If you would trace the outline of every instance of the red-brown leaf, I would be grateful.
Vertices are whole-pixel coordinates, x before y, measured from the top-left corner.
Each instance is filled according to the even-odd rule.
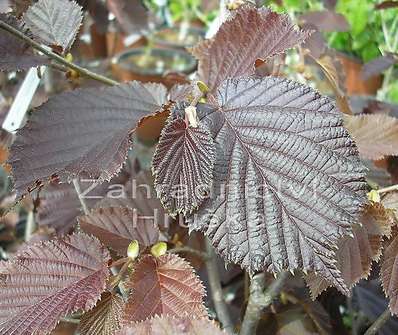
[[[101,299],[93,309],[85,313],[82,317],[79,324],[78,331],[83,335],[113,335],[120,327],[120,319],[124,304],[122,297],[116,294],[106,292],[102,294]]]
[[[155,316],[157,317],[138,323],[131,323],[122,328],[116,335],[226,335],[226,333],[219,328],[214,321],[211,321],[207,319],[196,319],[191,317],[179,317],[161,316],[163,317]]]
[[[206,309],[203,303],[205,292],[203,285],[194,272],[193,268],[183,259],[176,255],[172,254],[167,254],[157,258],[150,256],[143,257],[136,266],[127,285],[132,290],[124,312],[124,323],[142,321],[150,317],[157,315],[165,315],[179,317],[186,315],[193,317],[207,317]]]
[[[38,333],[45,334],[49,332],[54,328],[61,317],[81,309],[85,311],[93,308],[104,289],[109,273],[107,266],[110,257],[108,251],[94,238],[84,234],[74,234],[59,240],[50,241],[28,247],[10,261],[0,264],[0,334],[7,334],[22,335]]]
[[[235,16],[223,24],[212,40],[205,40],[192,49],[192,53],[199,61],[199,76],[209,87],[212,91],[218,87],[225,79],[254,74],[254,64],[257,59],[267,59],[276,55],[280,54],[304,41],[310,35],[310,31],[301,31],[296,27],[287,15],[278,14],[266,8],[257,9],[252,7],[243,6],[236,11]]]
[[[147,247],[156,243],[159,238],[159,228],[152,223],[146,220],[142,220],[136,210],[120,207],[109,207],[107,208],[98,208],[94,210],[88,215],[81,216],[78,220],[82,229],[86,232],[95,236],[103,243],[107,246],[117,251],[119,255],[126,256],[128,246],[132,240],[137,240],[142,247]]]
[[[188,127],[182,118],[170,119],[163,131],[155,152],[152,163],[152,170],[154,174],[155,181],[154,183],[159,197],[165,207],[171,215],[181,214],[185,215],[189,214],[195,209],[199,207],[208,195],[211,189],[215,156],[215,147],[210,132],[205,125],[201,123],[196,128]]]
[[[229,262],[237,263],[252,273],[263,270],[278,272],[288,269],[301,269],[318,272],[342,288],[348,291],[333,260],[337,243],[340,237],[351,232],[352,226],[357,221],[363,206],[367,201],[366,197],[365,168],[360,162],[355,144],[344,127],[340,113],[332,101],[309,88],[282,78],[267,77],[260,79],[250,78],[228,79],[217,91],[217,106],[203,115],[200,122],[206,122],[211,126],[213,138],[216,148],[216,160],[213,175],[213,197],[206,199],[198,211],[188,218],[189,229],[203,231],[210,239],[218,252]]]
[[[52,175],[57,174],[62,182],[67,182],[74,178],[82,175],[102,181],[109,180],[120,170],[126,158],[127,152],[131,145],[130,132],[134,131],[140,119],[159,110],[166,99],[166,88],[159,84],[143,84],[139,82],[131,82],[112,87],[80,89],[63,93],[53,97],[47,102],[34,111],[26,126],[19,131],[11,150],[10,162],[12,166],[16,189],[19,196],[27,192],[36,181],[44,181]]]

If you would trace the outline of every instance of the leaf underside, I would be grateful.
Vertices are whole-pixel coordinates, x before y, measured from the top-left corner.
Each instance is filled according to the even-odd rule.
[[[77,217],[82,214],[81,204],[75,188],[73,184],[59,184],[55,182],[51,182],[40,191],[40,204],[38,207],[38,215],[37,217],[39,226],[47,226],[55,229],[59,236],[70,232],[77,223]],[[105,198],[109,189],[124,182],[127,177],[126,173],[123,172],[109,182],[105,182],[98,186],[96,181],[89,178],[81,178],[79,182],[80,190],[84,196],[86,205],[89,209],[93,208],[95,204]]]
[[[63,51],[69,50],[75,39],[83,19],[82,13],[82,9],[75,1],[65,0],[39,0],[38,2],[29,7],[24,16],[24,20],[27,26],[32,32],[34,36],[49,46],[57,46],[62,47]]]
[[[34,245],[27,248],[10,261],[2,263],[0,267],[0,334],[8,334],[21,335],[50,332],[54,328],[61,317],[81,309],[86,311],[92,308],[100,297],[109,274],[107,264],[110,257],[108,251],[100,245],[99,241],[84,234],[73,234],[61,240],[56,240]]]
[[[105,245],[116,251],[120,256],[126,256],[128,247],[131,241],[136,240],[144,248],[152,245],[159,241],[159,228],[152,223],[145,220],[141,220],[136,210],[120,207],[109,207],[107,208],[98,208],[92,211],[89,215],[81,216],[78,220],[82,229],[86,232],[95,236]]]
[[[0,71],[6,71],[25,70],[37,66],[43,65],[48,63],[48,59],[42,56],[36,55],[33,53],[33,49],[29,45],[5,30],[1,30],[0,37]],[[14,28],[29,36],[29,33],[22,23],[12,16],[7,14],[0,13],[0,20],[10,25]]]
[[[137,82],[132,82],[117,86],[104,88],[100,91],[98,88],[80,89],[55,96],[47,102],[34,111],[26,126],[19,131],[16,139],[10,150],[11,154],[10,162],[15,182],[15,187],[18,196],[24,195],[37,181],[44,181],[56,173],[62,182],[67,182],[83,174],[88,177],[102,181],[108,180],[119,171],[125,161],[128,149],[131,145],[129,132],[133,131],[141,118],[157,111],[166,100],[166,88],[159,84],[144,84]]]
[[[38,209],[38,224],[54,228],[60,235],[70,232],[77,221],[76,219],[80,212],[81,205],[75,189],[72,184],[48,184],[41,193],[40,201],[40,205]]]
[[[79,324],[78,330],[80,334],[89,335],[114,335],[116,331],[120,329],[120,319],[124,304],[122,297],[116,294],[106,292],[102,294],[101,299],[93,309],[85,313],[82,317]]]
[[[398,155],[398,119],[385,114],[378,114],[374,115],[369,115],[345,116],[344,124],[357,144],[360,154],[362,157],[374,160],[378,160],[390,155],[394,156]]]
[[[185,260],[174,254],[167,254],[156,258],[149,255],[142,258],[136,266],[127,285],[132,290],[124,311],[123,324],[145,320],[156,315],[165,315],[179,317],[186,315],[193,317],[206,317],[207,313],[203,301],[205,294],[204,287],[192,268]]]
[[[169,213],[173,215],[180,213],[187,215],[200,206],[210,191],[212,180],[212,174],[215,157],[215,149],[210,132],[203,123],[196,128],[188,127],[184,119],[180,118],[175,119],[171,118],[162,132],[162,134],[153,157],[152,166],[155,181],[154,182],[158,196]]]
[[[342,289],[347,290],[333,261],[335,248],[339,237],[350,232],[366,199],[365,191],[364,168],[360,162],[355,145],[343,127],[341,115],[329,98],[321,96],[312,89],[282,78],[267,77],[263,79],[229,79],[219,88],[216,96],[219,107],[200,112],[202,120],[211,129],[216,148],[216,157],[213,186],[214,192],[212,199],[206,200],[197,213],[188,219],[190,229],[203,230],[226,261],[240,264],[250,272],[265,270],[272,272],[297,268],[316,271]]]
[[[212,91],[218,87],[225,79],[254,74],[254,64],[257,59],[267,59],[284,52],[286,50],[293,47],[302,42],[310,35],[310,31],[302,31],[297,28],[290,19],[288,15],[283,15],[273,12],[267,8],[258,9],[253,7],[243,6],[236,11],[235,16],[223,24],[212,40],[205,40],[194,47],[191,51],[194,56],[198,59],[199,63],[198,70],[200,79],[205,82]]]
[[[156,317],[137,323],[132,323],[122,328],[116,335],[193,335],[225,335],[226,333],[219,328],[214,321],[206,319],[198,319],[190,317],[182,317],[156,316]]]
[[[353,228],[353,237],[347,235],[341,239],[338,244],[339,249],[336,253],[337,259],[337,266],[341,273],[343,280],[350,289],[360,280],[369,276],[372,266],[372,261],[378,261],[381,256],[383,237],[391,235],[391,228],[394,222],[390,212],[379,203],[375,203],[366,207],[362,216],[361,221],[362,226],[356,225]],[[332,283],[313,273],[305,278],[310,289],[312,298],[314,299],[332,284]]]

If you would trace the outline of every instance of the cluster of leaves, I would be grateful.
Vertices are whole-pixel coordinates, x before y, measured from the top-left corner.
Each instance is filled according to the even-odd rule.
[[[61,318],[78,310],[90,311],[83,316],[79,327],[84,334],[112,334],[123,326],[122,333],[131,327],[141,327],[137,322],[148,320],[155,315],[164,316],[159,322],[174,322],[169,317],[179,318],[188,314],[192,317],[206,320],[207,313],[202,301],[205,294],[204,288],[189,264],[177,255],[167,254],[157,257],[144,253],[135,264],[127,281],[127,287],[131,292],[126,302],[113,289],[108,267],[110,256],[108,250],[95,238],[82,233],[76,233],[63,238],[29,246],[22,251],[10,261],[1,263],[1,277],[0,294],[2,298],[0,305],[1,334],[21,334],[46,333],[52,330]],[[150,239],[145,238],[140,230],[144,227],[128,231],[128,237],[138,239],[141,244],[151,243]],[[109,233],[109,240],[104,241],[107,246],[113,246],[115,241]],[[94,215],[94,220],[99,220],[102,215],[107,215],[100,212]],[[114,217],[125,215],[119,207]],[[103,231],[110,228],[105,225],[101,227]],[[117,219],[112,223],[118,225]],[[123,236],[120,240],[128,238]]]
[[[311,31],[298,29],[287,16],[245,5],[239,8],[211,40],[204,40],[190,51],[198,58],[198,77],[208,88],[205,101],[200,103],[196,84],[173,88],[169,93],[163,85],[132,82],[104,88],[84,88],[56,95],[33,112],[26,126],[19,131],[11,149],[10,161],[18,197],[22,197],[38,185],[46,184],[55,179],[65,184],[85,175],[99,183],[108,181],[121,171],[133,142],[133,134],[149,124],[160,123],[162,129],[152,164],[155,190],[170,216],[184,216],[190,230],[202,231],[225,261],[239,264],[249,272],[266,271],[276,274],[285,270],[302,270],[314,297],[331,284],[347,295],[354,283],[368,275],[373,261],[380,258],[384,238],[392,236],[386,248],[382,265],[382,280],[394,313],[398,313],[394,263],[397,256],[398,237],[396,231],[392,232],[393,216],[379,202],[368,204],[366,193],[365,168],[360,160],[358,150],[343,122],[358,141],[360,153],[376,158],[397,153],[388,143],[372,147],[363,144],[370,131],[361,131],[373,124],[362,116],[348,116],[345,120],[333,101],[309,87],[281,77],[258,75],[254,66],[258,60],[266,64],[308,38]],[[80,310],[85,311],[79,328],[86,334],[136,333],[157,334],[161,328],[172,334],[182,327],[189,333],[222,333],[208,318],[203,302],[204,288],[191,267],[185,260],[173,254],[155,252],[151,247],[161,239],[161,227],[136,218],[137,203],[122,203],[100,203],[96,209],[79,218],[79,227],[85,231],[26,247],[10,261],[0,263],[0,334],[21,334],[51,331],[62,317]],[[62,53],[67,52],[76,36],[81,19],[81,9],[73,2],[39,0],[24,13],[25,25],[8,15],[0,19]],[[39,57],[8,31],[1,43],[0,69],[21,69],[45,63],[29,63],[24,57]],[[131,241],[137,241],[140,247],[133,260],[127,251]],[[129,293],[126,302],[114,288],[118,285]],[[120,274],[110,277],[109,268],[121,265]],[[110,263],[110,254],[106,247],[116,252],[118,260]]]

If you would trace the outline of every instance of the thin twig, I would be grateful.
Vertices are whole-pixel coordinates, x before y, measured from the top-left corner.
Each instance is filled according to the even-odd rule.
[[[223,291],[222,290],[219,272],[217,266],[217,261],[215,253],[210,241],[206,238],[206,252],[208,257],[205,263],[207,271],[211,294],[214,305],[216,311],[217,317],[221,324],[223,329],[229,334],[234,334],[234,326],[224,299]]]
[[[27,43],[35,49],[39,51],[51,59],[67,67],[76,71],[82,75],[93,79],[101,82],[108,85],[117,85],[118,82],[104,76],[97,74],[66,60],[66,59],[62,57],[41,45],[20,31],[5,22],[0,21],[0,28],[4,29],[13,35],[19,38]]]
[[[35,214],[33,210],[30,210],[28,214],[26,224],[24,238],[27,243],[30,239],[31,238],[32,234],[35,230],[36,225],[35,220]]]
[[[368,329],[365,333],[364,335],[375,335],[385,323],[387,321],[390,319],[391,315],[390,309],[387,306],[387,308],[375,321]]]
[[[183,247],[176,247],[172,249],[169,250],[170,253],[186,253],[191,254],[200,258],[204,261],[206,261],[209,257],[209,255],[205,252],[192,248],[185,246]]]
[[[289,274],[288,272],[282,272],[277,279],[274,280],[264,293],[265,283],[265,274],[261,273],[254,275],[251,280],[250,289],[250,294],[248,303],[245,314],[240,331],[240,335],[251,335],[256,333],[257,326],[262,313],[264,309],[271,305],[272,302],[282,289],[285,281],[288,278]]]
[[[394,191],[398,190],[398,184],[394,184],[396,185],[389,186],[384,188],[382,188],[376,191],[380,194],[385,193],[387,193],[393,191]]]

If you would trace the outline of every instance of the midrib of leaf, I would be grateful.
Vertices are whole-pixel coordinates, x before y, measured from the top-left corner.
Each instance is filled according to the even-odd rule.
[[[223,115],[223,118],[228,127],[232,130],[236,138],[239,142],[241,146],[251,160],[272,193],[274,198],[280,205],[284,212],[286,216],[294,225],[307,243],[309,243],[308,238],[303,232],[300,227],[292,217],[278,197],[275,193],[275,189],[269,182],[262,171],[261,166],[253,156],[248,148],[246,148],[245,143],[225,115]],[[330,274],[333,277],[335,277],[328,267],[324,262],[321,255],[319,255],[314,249],[314,253]],[[281,190],[281,193],[293,200],[301,204],[303,207],[308,208],[308,206],[298,199],[291,196],[287,193]],[[314,210],[319,216],[324,218],[327,221],[333,224],[335,222],[331,219],[326,217],[314,209]],[[226,195],[225,206],[227,206],[228,202],[228,192]],[[249,230],[250,226],[246,224],[247,229],[247,233],[249,236]],[[332,245],[336,242],[339,236],[337,236],[335,241],[330,241]],[[335,252],[331,250],[331,245],[326,247],[333,253]],[[311,226],[312,229],[319,231],[315,226]],[[230,171],[227,173],[227,177],[229,180]],[[221,126],[219,132],[225,126]],[[270,256],[272,260],[272,252],[270,252]],[[267,236],[268,234],[268,229],[266,228]],[[248,237],[247,241],[251,240]],[[319,240],[315,242],[320,243]],[[229,164],[229,170],[231,165]],[[342,283],[342,284],[344,288],[344,283]],[[337,273],[339,271],[336,269]],[[216,140],[216,136],[214,139]],[[287,179],[291,179],[290,177]]]
[[[223,116],[224,120],[227,125],[233,132],[235,136],[238,140],[241,146],[250,158],[254,164],[256,168],[260,173],[263,179],[266,183],[269,188],[272,188],[274,195],[278,198],[275,193],[275,188],[270,183],[264,174],[261,168],[262,166],[252,154],[250,150],[245,146],[246,142],[243,141],[233,125],[230,123],[226,116]],[[299,200],[291,196],[287,193],[281,190],[281,193],[293,200],[298,202],[305,207],[307,208],[309,207]],[[334,222],[333,220],[324,216],[316,211],[319,216],[324,218],[327,221],[333,224]],[[330,200],[326,198],[322,195],[323,198],[333,203],[336,209],[340,209],[337,205]],[[284,209],[286,214],[288,213],[282,203],[278,200],[278,201]],[[292,179],[292,178],[288,176],[284,175],[284,177],[288,179]],[[351,218],[351,214],[344,210]],[[283,153],[278,151],[279,154],[287,155]],[[293,181],[302,184],[298,181],[293,179]],[[268,147],[266,149],[275,150]],[[311,143],[317,144],[315,141]],[[307,189],[307,185],[303,184]],[[298,160],[293,157],[290,158]],[[335,177],[329,176],[333,179]],[[269,166],[268,169],[272,170]],[[310,139],[305,138],[306,140]],[[316,168],[312,168],[316,170]]]

